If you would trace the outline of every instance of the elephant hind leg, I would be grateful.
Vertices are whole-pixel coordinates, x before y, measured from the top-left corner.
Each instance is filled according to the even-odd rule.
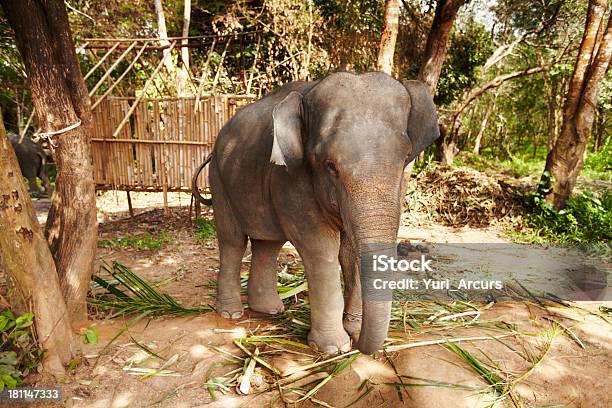
[[[35,174],[24,174],[24,175],[28,181],[29,186],[28,187],[30,193],[39,193],[42,191],[41,190],[37,183]]]
[[[277,259],[279,251],[284,243],[283,241],[268,241],[251,239],[252,251],[252,256],[251,267],[248,284],[248,303],[250,309],[258,312],[275,315],[284,312],[284,306],[277,292]]]
[[[49,194],[50,192],[50,183],[47,176],[46,164],[46,160],[45,159],[41,157],[41,163],[38,172],[38,176],[41,180],[42,181],[42,185],[45,191],[45,193]]]
[[[219,314],[224,318],[239,319],[243,314],[243,308],[240,296],[240,269],[247,242],[246,236],[230,240],[219,237],[220,265],[220,269],[217,278],[217,286],[216,309]]]
[[[247,237],[229,205],[215,172],[211,172],[211,182],[213,189],[213,206],[216,229],[219,246],[220,268],[217,277],[217,285],[216,310],[223,318],[239,319],[243,314],[243,308],[240,296],[240,270],[247,243]]]

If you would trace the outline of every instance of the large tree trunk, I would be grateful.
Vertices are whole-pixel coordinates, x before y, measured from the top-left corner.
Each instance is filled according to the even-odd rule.
[[[97,238],[96,209],[90,146],[91,122],[90,102],[79,66],[64,4],[60,0],[48,1],[25,0],[17,2],[2,0],[2,6],[11,26],[15,32],[16,43],[24,63],[35,109],[42,129],[46,132],[54,132],[50,139],[56,145],[55,156],[57,167],[57,178],[52,207],[47,224],[47,238],[50,243],[65,299],[74,324],[79,324],[87,319],[85,300],[93,267]]]
[[[597,104],[597,97],[601,83],[605,75],[612,56],[612,17],[608,18],[607,26],[604,20],[608,6],[605,0],[590,0],[587,15],[584,33],[571,79],[563,113],[563,123],[560,134],[547,157],[544,180],[548,181],[542,191],[545,195],[547,201],[551,203],[558,209],[563,209],[575,185],[577,177],[583,165],[583,157],[588,141],[594,118],[594,111]]]
[[[426,84],[433,96],[435,91],[447,50],[448,40],[455,18],[460,7],[468,1],[465,0],[438,0],[436,6],[434,18],[428,37],[426,45],[424,59],[419,71],[418,78]]]
[[[434,95],[445,57],[448,45],[448,39],[458,11],[461,6],[467,2],[466,0],[438,0],[436,6],[434,18],[428,37],[426,45],[424,59],[418,74],[418,79],[426,84],[431,94]],[[436,140],[435,159],[445,164],[451,164],[455,154],[455,140],[447,140],[455,134],[454,129],[447,129],[444,125],[440,125],[440,137]]]
[[[381,38],[377,64],[378,70],[386,73],[392,75],[396,42],[398,33],[399,17],[399,0],[386,0],[385,5],[384,28]]]
[[[40,227],[28,192],[25,187],[19,165],[11,144],[7,137],[0,113],[0,232],[0,265],[7,274],[12,284],[16,290],[12,302],[18,311],[28,310],[34,314],[37,337],[45,353],[43,364],[46,371],[59,376],[64,373],[64,366],[74,358],[77,352],[77,346],[70,325],[70,317],[60,289],[60,284],[53,259]]]

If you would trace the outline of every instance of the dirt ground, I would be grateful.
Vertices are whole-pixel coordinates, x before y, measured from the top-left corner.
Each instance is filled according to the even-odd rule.
[[[318,405],[344,407],[354,402],[353,407],[463,407],[512,406],[511,400],[526,406],[611,407],[612,326],[588,310],[597,310],[600,304],[581,302],[580,308],[540,307],[517,302],[496,302],[478,317],[514,327],[523,334],[521,341],[510,336],[503,341],[480,340],[461,342],[462,347],[477,356],[495,362],[501,371],[518,376],[526,373],[514,390],[514,396],[496,405],[494,391],[467,363],[441,344],[411,348],[376,357],[360,356],[352,365],[328,382],[315,396],[317,401],[305,400],[300,406]],[[83,344],[84,359],[61,385],[69,407],[197,407],[202,406],[221,407],[286,406],[276,389],[261,394],[239,395],[234,388],[225,393],[215,392],[215,401],[203,385],[206,378],[217,377],[237,368],[230,355],[243,356],[232,340],[275,324],[278,319],[248,313],[238,321],[224,320],[212,312],[187,318],[161,318],[135,323],[109,345],[110,341],[127,326],[123,319],[100,319],[90,322],[100,331],[97,345]],[[159,289],[171,295],[187,306],[205,306],[214,303],[213,290],[205,284],[214,278],[219,265],[217,244],[214,238],[205,245],[197,243],[188,215],[189,195],[172,194],[170,214],[163,214],[160,194],[138,193],[133,195],[136,217],[128,218],[125,193],[104,193],[98,200],[101,239],[148,231],[165,230],[173,241],[159,251],[140,251],[132,249],[98,249],[97,264],[119,261],[150,282],[161,283]],[[401,228],[400,238],[430,243],[443,242],[507,242],[494,230],[464,228],[456,230],[434,225],[426,229]],[[447,330],[430,330],[399,333],[415,342],[451,338],[495,335],[500,333],[480,327],[463,327],[455,325]],[[531,369],[522,352],[525,348],[534,350],[541,346],[541,333],[550,327],[552,319],[569,329],[555,337],[544,359]],[[164,368],[168,373],[145,378],[133,368],[150,367],[159,368],[160,363],[141,350],[143,345],[166,359],[177,355],[175,363]],[[276,353],[273,359],[275,366],[295,365],[299,359],[288,353]],[[282,252],[280,265],[298,257],[290,248]],[[398,374],[408,383],[415,384],[402,390],[386,383],[398,383]],[[362,393],[365,379],[374,390],[355,402]],[[37,203],[43,221],[45,205],[42,201]],[[522,254],[518,252],[506,256],[520,261]],[[434,382],[451,383],[458,386],[432,386]],[[289,400],[296,400],[298,395],[284,395]],[[248,256],[243,265],[244,272],[248,270]]]

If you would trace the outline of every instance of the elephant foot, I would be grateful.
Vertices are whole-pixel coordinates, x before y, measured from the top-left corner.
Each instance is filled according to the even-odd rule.
[[[361,328],[362,320],[362,315],[357,313],[351,313],[345,312],[343,320],[343,326],[345,330],[350,336],[354,344],[358,343]]]
[[[250,309],[257,312],[273,315],[277,315],[284,312],[284,306],[282,301],[279,297],[277,293],[273,293],[265,296],[264,294],[250,295],[248,298],[248,304]]]
[[[231,319],[238,319],[243,316],[243,307],[240,298],[232,298],[228,299],[218,299],[215,306],[217,313],[224,318]]]
[[[312,329],[308,336],[308,342],[311,348],[316,351],[329,354],[337,354],[350,351],[351,347],[351,341],[347,333],[343,330],[332,332],[324,332]]]

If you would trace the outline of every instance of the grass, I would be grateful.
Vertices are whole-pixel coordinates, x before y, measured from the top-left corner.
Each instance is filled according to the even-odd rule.
[[[394,369],[397,380],[390,382],[364,381],[358,389],[359,395],[349,406],[365,399],[371,392],[384,387],[394,387],[401,401],[408,389],[415,387],[437,387],[493,394],[494,404],[507,402],[521,407],[521,400],[515,392],[516,386],[530,376],[548,355],[557,336],[565,334],[579,345],[585,346],[569,328],[549,319],[549,328],[537,333],[520,332],[517,326],[498,319],[486,320],[480,316],[493,304],[475,304],[465,301],[441,302],[411,301],[397,297],[392,306],[391,329],[396,332],[403,332],[387,339],[383,347],[383,354]],[[279,400],[288,405],[308,401],[316,405],[331,406],[317,398],[317,394],[334,379],[342,375],[360,355],[357,349],[334,357],[317,353],[304,343],[310,328],[310,308],[303,270],[298,264],[287,265],[280,274],[279,295],[290,294],[284,298],[286,311],[272,322],[255,318],[244,321],[249,328],[248,335],[233,340],[238,352],[210,345],[225,361],[213,364],[203,377],[202,384],[215,401],[219,392],[226,394],[238,389],[241,394],[257,395],[277,390]],[[185,308],[168,294],[163,294],[123,265],[115,262],[111,267],[105,266],[101,269],[107,277],[95,276],[96,289],[105,289],[103,294],[89,300],[96,305],[113,310],[112,316],[138,314],[137,318],[161,316],[182,316],[211,311],[211,308]],[[406,348],[445,347],[456,355],[487,384],[483,387],[469,387],[437,380],[403,375],[395,368],[390,354]],[[467,344],[478,349],[476,344],[483,341],[500,342],[529,365],[525,370],[505,372],[493,358],[484,353],[475,353],[458,344]],[[484,335],[468,337],[452,336],[453,329],[471,327],[485,330]],[[154,375],[175,375],[164,368],[177,360],[170,357],[161,369],[137,372],[144,379]],[[275,366],[274,356],[291,356],[296,365],[282,368]],[[417,333],[437,336],[423,341],[416,341],[411,337]],[[601,314],[610,314],[609,309],[602,309]],[[241,284],[246,289],[247,280],[243,278]],[[124,333],[125,328],[111,342]],[[507,344],[504,339],[514,339]]]
[[[471,168],[487,174],[492,175],[500,173],[509,176],[518,178],[532,176],[539,177],[544,169],[545,157],[538,157],[534,158],[528,154],[519,154],[511,159],[503,159],[495,158],[484,155],[478,155],[468,152],[461,152],[455,159],[453,164],[457,166],[463,166]]]
[[[531,149],[515,152],[511,158],[504,158],[494,157],[490,155],[485,151],[478,155],[464,151],[459,153],[455,159],[454,165],[470,167],[476,170],[489,174],[499,173],[518,178],[531,176],[539,179],[544,170],[547,151],[543,148],[539,148],[536,153],[535,158]],[[598,152],[594,153],[589,150],[585,157],[583,169],[581,171],[580,176],[588,180],[595,180],[612,181],[612,142],[610,142]]]
[[[118,262],[114,262],[111,267],[104,265],[100,269],[111,277],[94,276],[93,280],[97,287],[106,290],[103,294],[92,296],[90,303],[99,307],[112,310],[112,317],[146,313],[151,316],[186,316],[208,312],[214,310],[209,307],[197,307],[193,308],[185,307],[168,294],[159,292],[149,283],[132,272],[129,268]]]
[[[163,248],[168,244],[172,243],[172,239],[165,230],[161,230],[156,233],[147,232],[140,234],[121,237],[115,237],[98,240],[98,247],[114,249],[126,249],[130,248],[138,250],[159,250]]]
[[[215,236],[216,232],[214,221],[203,218],[197,218],[195,221],[195,231],[196,241],[201,244],[207,243],[211,238]]]

